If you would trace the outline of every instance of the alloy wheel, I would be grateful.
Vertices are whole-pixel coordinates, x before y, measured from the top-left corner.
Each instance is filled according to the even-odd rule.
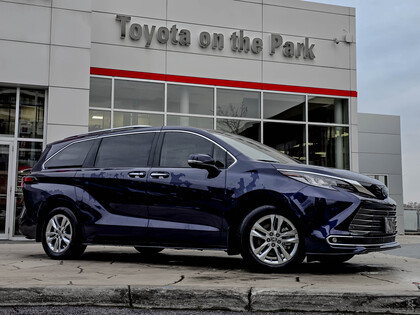
[[[65,215],[61,214],[57,214],[51,217],[46,228],[45,235],[47,244],[51,251],[57,254],[62,253],[67,250],[71,243],[73,232],[72,226],[70,220]]]
[[[252,252],[258,260],[266,264],[273,265],[281,265],[286,263],[292,259],[298,252],[299,238],[298,231],[291,221],[279,214],[271,214],[263,217],[256,221],[252,227],[251,227],[249,239]]]

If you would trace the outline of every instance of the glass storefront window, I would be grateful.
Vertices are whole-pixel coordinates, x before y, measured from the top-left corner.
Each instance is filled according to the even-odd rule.
[[[217,119],[217,130],[221,130],[229,133],[241,135],[252,139],[257,141],[261,141],[261,122],[257,121],[249,121],[230,119]]]
[[[30,170],[35,164],[40,157],[42,152],[42,142],[18,141],[17,160],[17,175],[16,180],[15,203],[15,209],[14,235],[20,235],[18,224],[18,219],[20,215],[23,208],[23,195],[21,185],[21,181],[23,177],[29,174]]]
[[[12,135],[15,133],[16,101],[16,97],[17,91],[13,88],[2,87],[4,88],[0,88],[0,135]]]
[[[335,98],[319,97],[314,97],[310,96],[308,99],[308,117],[310,122],[336,123],[339,124],[349,124],[349,117],[348,100],[346,99]]]
[[[43,138],[44,120],[45,90],[34,90],[20,89],[19,126],[19,137],[24,138]]]
[[[191,114],[210,115],[214,115],[214,89],[212,88],[190,86],[180,85],[174,85],[168,84],[167,89],[167,111],[169,112]]]
[[[247,91],[239,90],[221,89],[217,89],[217,115],[220,116],[235,117],[239,118],[243,117],[248,118],[260,118],[260,92]]]
[[[305,121],[305,96],[293,95],[282,94],[274,93],[268,93],[264,92],[263,96],[264,104],[264,109],[263,118],[266,119],[284,120],[299,121]]]
[[[288,155],[301,162],[306,163],[306,130],[305,125],[297,124],[290,124],[278,123],[266,122],[263,124],[264,136],[264,144],[265,144],[283,153]]]
[[[182,116],[168,115],[167,118],[167,125],[170,126],[188,126],[206,129],[213,129],[213,119],[211,118],[195,117]]]
[[[111,108],[112,79],[103,78],[91,77],[90,82],[90,88],[89,101],[90,107]]]
[[[115,80],[114,103],[114,108],[119,109],[134,110],[157,111],[164,111],[164,103],[165,93],[164,84],[138,81],[122,80]]]
[[[8,198],[8,181],[9,159],[9,145],[4,145],[0,144],[0,234],[4,234],[6,230],[6,217]]]
[[[349,127],[317,126],[309,126],[309,139],[308,143],[309,151],[309,164],[330,167],[345,169],[350,169],[350,163],[349,158],[350,154],[349,147]]]
[[[110,111],[102,110],[89,110],[89,131],[93,131],[112,128],[111,127],[111,113]]]
[[[114,111],[114,128],[136,125],[161,126],[163,126],[164,122],[164,118],[163,114],[152,114],[142,113],[122,112],[118,112]]]

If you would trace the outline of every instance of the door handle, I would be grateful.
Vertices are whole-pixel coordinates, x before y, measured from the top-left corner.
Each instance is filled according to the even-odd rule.
[[[133,171],[128,173],[129,177],[134,178],[144,178],[146,176],[146,172],[142,171]]]
[[[164,178],[168,178],[170,174],[167,172],[153,172],[149,175],[153,178],[161,179]]]

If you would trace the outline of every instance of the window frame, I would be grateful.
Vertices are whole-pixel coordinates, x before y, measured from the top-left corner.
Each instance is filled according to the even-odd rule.
[[[233,154],[231,153],[224,147],[215,141],[204,135],[195,132],[184,130],[173,130],[167,129],[169,130],[161,130],[158,142],[156,146],[152,167],[155,168],[173,168],[180,169],[193,168],[191,167],[175,167],[161,166],[160,163],[161,157],[165,136],[168,133],[180,133],[191,134],[202,138],[212,143],[217,146],[226,153],[226,160],[225,164],[228,164],[228,156],[230,156],[233,161],[231,164],[227,165],[223,168],[219,168],[222,170],[227,170],[236,164],[237,160]]]

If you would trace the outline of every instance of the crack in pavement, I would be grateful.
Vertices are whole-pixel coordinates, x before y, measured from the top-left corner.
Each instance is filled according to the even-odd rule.
[[[80,265],[76,267],[76,268],[80,269],[78,273],[80,274],[84,271],[83,267],[82,269]]]
[[[371,276],[370,276],[366,274],[361,273],[361,275],[366,277],[372,279],[385,282],[393,284],[399,284],[398,282],[394,282],[390,280],[383,279]]]
[[[300,287],[300,289],[304,289],[306,287],[316,285],[312,283],[310,284],[306,284]]]
[[[181,275],[180,279],[172,283],[166,285],[168,286],[173,285],[174,285],[178,283],[179,283],[185,279],[185,276],[183,275]]]

